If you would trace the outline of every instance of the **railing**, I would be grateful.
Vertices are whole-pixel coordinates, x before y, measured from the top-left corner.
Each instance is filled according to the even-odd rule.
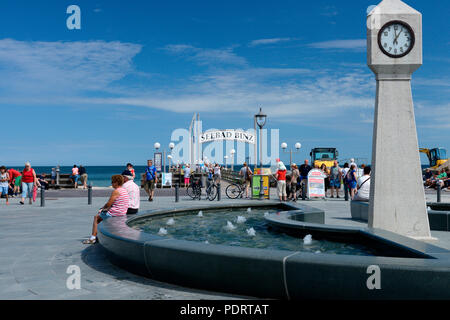
[[[157,173],[157,177],[158,181],[156,185],[156,188],[169,188],[173,187],[177,185],[181,187],[187,187],[184,183],[184,174],[182,174],[178,171],[171,171],[172,175],[172,186],[162,186],[162,173],[160,172]],[[195,179],[206,179],[206,173],[202,173],[194,172],[195,173],[191,173],[190,180]],[[143,187],[146,180],[145,177],[145,173],[140,174],[140,186]]]

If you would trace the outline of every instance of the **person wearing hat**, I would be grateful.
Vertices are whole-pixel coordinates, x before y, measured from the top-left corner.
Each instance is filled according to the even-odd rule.
[[[122,172],[122,175],[124,179],[124,183],[122,187],[126,189],[128,193],[129,197],[129,204],[127,212],[127,214],[135,214],[138,212],[140,204],[140,191],[139,187],[133,180],[133,175],[131,171],[127,170],[126,170]]]
[[[300,176],[300,173],[298,168],[296,164],[294,163],[293,162],[292,167],[291,188],[292,200],[293,202],[297,201],[297,188],[298,180]]]
[[[279,194],[280,201],[286,201],[287,199],[286,186],[286,173],[287,171],[285,166],[283,162],[281,161],[277,163],[277,165],[278,169],[276,173],[277,184],[278,196]]]

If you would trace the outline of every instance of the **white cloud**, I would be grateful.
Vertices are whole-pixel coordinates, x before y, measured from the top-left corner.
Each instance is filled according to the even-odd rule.
[[[334,6],[326,6],[321,14],[321,15],[331,17],[337,16],[339,13],[336,7]]]
[[[138,95],[134,94],[127,97],[113,98],[90,99],[86,101],[75,101],[79,103],[87,103],[117,105],[129,105],[160,109],[180,113],[200,112],[205,113],[221,113],[246,114],[254,112],[255,108],[261,104],[270,117],[285,121],[298,122],[298,119],[314,121],[318,125],[323,125],[322,121],[331,119],[348,114],[353,110],[368,109],[372,108],[374,102],[373,91],[373,82],[370,74],[351,73],[347,74],[330,74],[326,70],[318,71],[299,69],[250,69],[234,72],[224,71],[190,78],[182,90],[177,90],[142,93]],[[277,81],[279,75],[289,75],[286,80]]]
[[[144,85],[139,89],[115,82],[126,76],[138,72],[133,67],[133,59],[143,48],[139,45],[116,42],[93,41],[89,42],[24,42],[6,39],[0,41],[0,66],[3,76],[0,80],[0,92],[5,93],[0,96],[0,103],[30,105],[91,106],[101,105],[116,106],[134,106],[145,107],[180,113],[196,112],[223,114],[252,114],[260,104],[274,120],[297,122],[301,119],[311,124],[323,125],[323,121],[334,121],[360,109],[372,109],[374,99],[374,83],[372,74],[365,68],[357,68],[350,71],[346,68],[331,70],[324,69],[282,68],[258,68],[250,67],[244,58],[235,54],[232,49],[207,49],[197,48],[190,45],[170,45],[165,47],[166,51],[194,61],[199,64],[207,64],[215,67],[183,79],[173,79],[170,84],[157,87]],[[240,68],[222,68],[223,64],[231,64]]]
[[[321,42],[311,43],[307,46],[314,48],[325,49],[352,49],[354,50],[365,49],[367,40],[365,39],[354,39],[350,40],[334,40]]]
[[[174,45],[166,45],[163,49],[172,54],[181,55],[185,57],[186,59],[191,60],[201,65],[215,65],[219,64],[236,65],[242,66],[248,64],[245,58],[238,56],[233,52],[233,48],[218,49],[198,48],[190,45],[180,44],[176,44]]]
[[[284,42],[292,40],[291,38],[271,38],[267,39],[260,39],[251,41],[249,44],[250,47],[262,45],[266,45],[273,44],[281,42]]]
[[[132,59],[141,51],[141,45],[117,42],[92,41],[84,42],[34,42],[18,41],[10,39],[2,39],[0,43],[0,68],[2,75],[0,79],[0,89],[10,97],[43,96],[48,97],[49,94],[61,94],[66,95],[70,92],[103,90],[115,81],[119,80],[133,71]]]

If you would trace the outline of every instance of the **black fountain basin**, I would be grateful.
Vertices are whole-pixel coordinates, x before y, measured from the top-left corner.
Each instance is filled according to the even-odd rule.
[[[450,299],[450,251],[379,229],[355,228],[323,225],[323,211],[305,206],[295,206],[266,201],[250,204],[255,208],[275,208],[278,212],[265,218],[269,226],[275,230],[300,237],[310,233],[313,238],[364,245],[374,250],[375,255],[332,254],[282,250],[253,248],[215,244],[169,238],[133,229],[129,226],[142,219],[178,216],[200,210],[211,210],[235,208],[247,208],[249,204],[240,204],[217,206],[202,206],[149,212],[132,218],[110,218],[99,225],[99,242],[106,250],[112,262],[128,270],[157,280],[195,288],[266,298],[289,299],[315,298],[330,299]],[[379,268],[380,289],[374,288],[368,283],[374,268]]]

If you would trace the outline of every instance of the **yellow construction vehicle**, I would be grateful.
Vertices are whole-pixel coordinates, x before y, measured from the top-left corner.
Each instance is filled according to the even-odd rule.
[[[320,167],[324,162],[327,167],[328,168],[332,167],[339,154],[336,148],[313,148],[310,153],[311,159],[311,165],[314,167]]]
[[[430,165],[430,169],[436,169],[440,166],[448,161],[446,149],[438,147],[438,148],[429,149],[425,148],[419,148],[419,151],[426,154],[429,160]]]

